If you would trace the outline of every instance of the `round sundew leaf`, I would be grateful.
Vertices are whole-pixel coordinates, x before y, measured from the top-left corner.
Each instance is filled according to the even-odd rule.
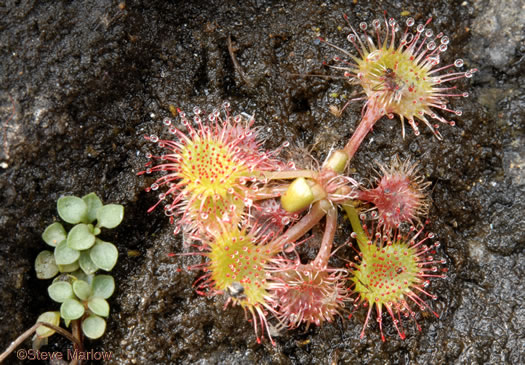
[[[46,228],[42,235],[42,239],[49,245],[53,247],[56,247],[58,243],[66,239],[67,233],[61,223],[55,222]]]
[[[72,249],[80,251],[81,250],[86,250],[90,248],[95,242],[95,236],[90,229],[88,225],[82,223],[74,226],[70,231],[67,236],[67,245]]]
[[[59,270],[58,266],[56,264],[54,255],[51,251],[45,250],[38,254],[35,260],[35,269],[37,278],[42,279],[49,279],[53,277],[58,274]]]
[[[98,209],[102,207],[104,205],[103,204],[99,197],[93,192],[91,193],[86,195],[81,199],[86,203],[87,207],[87,218],[89,222],[93,222],[96,218]]]
[[[61,265],[66,265],[74,263],[80,256],[80,252],[76,250],[69,247],[66,240],[62,240],[55,248],[54,253],[56,264]]]
[[[116,247],[111,243],[103,241],[97,238],[95,245],[91,248],[90,253],[90,257],[94,264],[100,268],[106,271],[111,271],[115,265],[117,261],[118,257],[118,251]]]
[[[124,214],[124,206],[117,204],[108,204],[100,208],[97,212],[97,222],[98,222],[97,226],[104,227],[109,229],[117,227],[121,222],[123,218]]]
[[[96,272],[99,268],[93,262],[90,257],[90,255],[89,251],[84,251],[80,253],[79,263],[81,268],[86,275],[91,275]]]
[[[85,281],[81,280],[78,280],[74,281],[72,286],[74,293],[80,300],[84,301],[88,299],[91,295],[92,294],[92,290],[91,285],[90,285]]]
[[[87,222],[87,218],[88,208],[86,203],[80,198],[73,196],[66,196],[58,199],[57,204],[57,208],[59,215],[62,219],[68,223],[75,224],[82,222]]]
[[[62,318],[69,320],[75,320],[79,318],[84,314],[85,310],[83,305],[78,300],[69,298],[65,300],[62,304],[60,308],[60,313]]]
[[[99,297],[92,297],[88,302],[88,306],[89,310],[95,314],[103,317],[107,317],[109,314],[109,306],[108,302],[104,299]]]
[[[59,327],[60,319],[60,312],[56,311],[43,312],[38,318],[36,322],[43,322],[51,324]],[[48,327],[40,326],[36,329],[36,333],[38,337],[43,338],[48,337],[54,334],[55,332],[54,330]]]
[[[106,326],[106,321],[100,317],[95,315],[91,315],[84,320],[81,325],[83,332],[87,337],[91,339],[95,339],[99,338],[104,334]]]
[[[115,283],[113,277],[109,275],[97,275],[93,280],[92,284],[93,292],[93,296],[102,298],[106,299],[110,297],[113,293],[115,288]]]
[[[62,303],[66,300],[73,297],[73,289],[70,283],[66,281],[58,281],[48,286],[48,294],[55,302]]]
[[[74,262],[74,263],[66,265],[58,265],[58,268],[61,273],[70,273],[76,271],[79,267],[79,265],[78,260]]]

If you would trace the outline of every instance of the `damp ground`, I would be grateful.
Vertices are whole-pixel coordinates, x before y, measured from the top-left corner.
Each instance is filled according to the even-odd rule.
[[[114,272],[118,288],[112,299],[107,331],[102,339],[87,343],[88,348],[113,352],[112,364],[453,364],[523,364],[525,316],[524,303],[525,188],[524,65],[523,11],[519,1],[435,1],[421,6],[409,1],[294,1],[196,2],[136,1],[44,2],[7,0],[0,8],[0,119],[1,123],[0,226],[3,242],[0,246],[0,349],[34,323],[40,313],[57,307],[47,296],[46,284],[36,279],[32,262],[45,245],[39,235],[57,216],[54,202],[63,194],[83,195],[94,190],[106,202],[118,202],[126,207],[125,221],[108,238],[119,248],[120,258]],[[429,228],[438,235],[449,271],[447,280],[434,280],[429,289],[439,297],[430,304],[441,316],[418,314],[421,333],[409,321],[406,340],[401,341],[390,321],[385,321],[387,341],[381,342],[376,322],[369,326],[365,339],[358,338],[366,312],[358,311],[351,320],[343,318],[319,328],[301,328],[280,334],[275,347],[266,342],[259,344],[240,307],[223,310],[224,297],[202,298],[191,289],[198,272],[178,271],[192,260],[167,256],[183,249],[162,212],[145,213],[157,198],[143,191],[153,180],[136,176],[155,147],[142,138],[148,134],[168,135],[160,122],[176,107],[189,111],[196,105],[208,111],[228,100],[236,111],[253,114],[269,149],[288,141],[302,151],[294,157],[299,165],[307,153],[321,161],[330,149],[344,146],[359,121],[362,103],[352,103],[340,119],[328,112],[331,105],[342,106],[355,90],[343,80],[304,76],[334,73],[322,65],[336,54],[317,40],[318,35],[343,45],[347,29],[341,14],[346,13],[353,25],[382,15],[384,11],[400,20],[409,15],[422,22],[432,15],[431,29],[445,32],[452,41],[442,61],[463,58],[467,66],[481,69],[472,80],[458,82],[462,89],[468,89],[471,97],[451,103],[464,111],[454,127],[441,126],[443,141],[437,141],[427,129],[417,138],[410,132],[402,139],[399,119],[381,121],[362,145],[353,162],[352,176],[364,182],[373,175],[373,166],[396,155],[417,160],[433,186]],[[64,350],[69,344],[54,335],[49,350]],[[234,64],[227,47],[230,38],[239,69]],[[7,363],[18,364],[14,354]]]

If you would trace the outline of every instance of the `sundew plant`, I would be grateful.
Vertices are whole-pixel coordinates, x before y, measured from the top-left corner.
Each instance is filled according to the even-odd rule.
[[[339,46],[322,38],[322,46],[333,55],[327,69],[347,80],[355,90],[362,92],[363,114],[354,133],[341,149],[332,151],[318,168],[296,168],[295,162],[282,159],[280,149],[268,151],[259,136],[254,116],[243,112],[235,112],[228,103],[206,113],[196,106],[191,117],[179,109],[175,120],[163,120],[172,137],[145,136],[162,152],[146,156],[151,159],[140,174],[154,176],[146,190],[157,193],[158,201],[150,210],[158,206],[175,226],[174,233],[184,235],[184,255],[202,256],[202,264],[190,268],[200,272],[194,286],[198,293],[242,307],[253,326],[258,343],[264,336],[274,343],[275,333],[299,327],[320,326],[339,317],[352,319],[356,310],[365,312],[361,338],[371,322],[375,322],[384,342],[385,319],[403,340],[406,336],[407,318],[421,331],[422,311],[440,317],[432,306],[431,280],[445,277],[447,269],[439,253],[440,242],[426,228],[427,216],[431,202],[428,186],[414,157],[405,161],[393,155],[389,162],[369,167],[377,172],[367,180],[373,182],[373,186],[364,185],[348,175],[354,155],[375,124],[384,118],[399,118],[402,130],[397,138],[405,138],[405,121],[418,136],[421,124],[425,125],[441,144],[440,124],[453,125],[462,112],[447,106],[450,98],[467,97],[468,92],[456,90],[455,80],[472,77],[477,69],[463,70],[463,59],[442,63],[450,40],[445,34],[431,30],[431,19],[418,24],[412,17],[400,22],[384,16],[369,23],[361,22],[354,27],[346,15],[348,48]],[[339,246],[334,243],[335,238],[344,235],[338,231],[345,214],[353,231]],[[306,241],[310,247],[318,247],[317,257],[309,261],[300,255]],[[346,266],[334,266],[332,258],[336,254],[347,262]],[[322,229],[322,236],[310,236],[309,231],[316,226]]]

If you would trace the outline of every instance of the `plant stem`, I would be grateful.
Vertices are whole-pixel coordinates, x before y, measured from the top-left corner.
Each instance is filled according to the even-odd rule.
[[[285,193],[289,186],[289,184],[279,184],[281,185],[270,187],[266,187],[259,190],[253,194],[252,198],[254,201],[275,198],[280,197],[281,195]]]
[[[360,123],[344,149],[348,156],[348,160],[347,165],[353,157],[359,146],[378,120],[381,118],[384,113],[383,112],[376,103],[374,97],[372,97],[366,106],[366,110],[364,115]]]
[[[318,223],[327,212],[326,206],[327,200],[321,200],[313,205],[310,211],[295,224],[288,229],[274,244],[280,247],[284,245],[289,242],[293,242],[308,232],[312,227]]]
[[[357,211],[354,206],[350,203],[343,203],[342,206],[346,213],[350,221],[353,230],[357,236],[356,238],[360,251],[363,252],[367,246],[368,238],[362,227]]]
[[[79,351],[83,351],[82,343],[69,332],[61,328],[51,324],[43,322],[37,322],[30,328],[23,333],[14,341],[11,344],[0,356],[0,363],[2,363],[18,346],[35,332],[40,326],[44,326],[52,329],[66,338],[73,342],[74,345],[78,347]]]
[[[329,258],[332,252],[333,241],[337,227],[337,208],[331,206],[328,211],[327,214],[325,229],[322,240],[320,250],[313,263],[314,267],[320,270],[325,269],[327,266]]]
[[[263,172],[264,177],[271,180],[282,179],[293,179],[301,177],[308,178],[317,178],[318,173],[311,170],[288,170],[284,171],[277,171]]]
[[[74,343],[75,350],[82,351],[83,351],[82,347],[80,346],[79,348],[78,344],[82,345],[82,333],[81,331],[80,320],[78,319],[71,322],[72,328],[72,334],[75,339],[78,339]],[[75,358],[70,362],[70,365],[76,365],[78,364],[78,360],[79,359]]]

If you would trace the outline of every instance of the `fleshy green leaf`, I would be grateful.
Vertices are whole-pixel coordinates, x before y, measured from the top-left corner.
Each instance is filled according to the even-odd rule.
[[[76,277],[71,274],[73,273],[64,273],[54,278],[52,283],[54,283],[64,281],[70,283],[71,285],[73,281],[76,280]]]
[[[38,254],[35,260],[35,269],[37,278],[42,279],[48,279],[52,278],[57,275],[59,270],[56,264],[55,259],[53,253],[47,250],[44,250]]]
[[[124,206],[117,204],[108,204],[100,208],[97,212],[97,226],[108,228],[114,228],[118,226],[121,222],[123,218],[124,214]]]
[[[81,269],[79,269],[75,271],[70,273],[71,276],[75,278],[70,282],[74,282],[76,278],[76,280],[82,280],[88,283],[89,285],[91,282],[91,281],[88,275],[86,275],[84,271]],[[80,264],[80,259],[78,261]],[[81,255],[82,257],[82,252]]]
[[[90,275],[96,272],[99,268],[93,262],[90,257],[90,255],[89,251],[83,251],[80,256],[79,261],[80,266],[84,273],[88,275]]]
[[[73,289],[70,283],[66,281],[58,281],[48,286],[48,293],[51,298],[58,303],[62,303],[66,300],[73,297]]]
[[[102,298],[106,299],[110,297],[113,293],[115,288],[115,283],[113,277],[109,275],[97,275],[93,280],[92,284],[93,292],[93,296]]]
[[[70,320],[74,320],[79,318],[83,315],[85,310],[83,305],[78,300],[74,299],[66,299],[62,304],[60,308],[60,313],[62,318]]]
[[[54,251],[54,255],[56,264],[61,265],[66,265],[74,263],[80,256],[80,252],[71,248],[67,244],[67,240],[62,240],[57,246]]]
[[[107,317],[109,314],[109,305],[108,303],[105,299],[97,297],[92,297],[88,302],[88,306],[89,310],[95,314],[103,317]]]
[[[46,228],[42,235],[43,240],[49,245],[53,247],[56,247],[58,243],[66,239],[67,234],[64,228],[61,223],[55,222]]]
[[[74,262],[74,263],[66,265],[58,265],[58,268],[61,273],[68,273],[76,271],[79,267],[79,265],[78,260]]]
[[[32,349],[37,350],[38,350],[44,346],[48,345],[48,339],[47,337],[43,338],[39,337],[35,331],[35,334],[32,339],[32,343],[31,345]]]
[[[57,204],[57,209],[60,216],[63,220],[67,222],[72,224],[76,224],[80,222],[87,222],[87,218],[88,208],[86,203],[80,198],[73,196],[66,196],[58,199]]]
[[[106,323],[104,319],[100,317],[95,315],[91,315],[85,319],[82,323],[82,329],[87,338],[94,339],[99,338],[105,333]]]
[[[91,290],[92,292],[91,286],[85,281],[81,280],[77,280],[73,283],[72,287],[75,294],[80,300],[84,301],[88,299],[91,295]]]
[[[81,199],[86,203],[87,207],[87,217],[89,222],[93,222],[96,218],[98,209],[103,206],[103,204],[99,197],[93,192],[91,193],[86,195]]]
[[[103,241],[97,238],[95,245],[91,248],[90,253],[90,257],[94,264],[100,268],[107,271],[111,271],[115,265],[117,261],[118,257],[118,251],[116,247],[111,243]]]
[[[86,224],[81,223],[76,225],[72,228],[67,236],[67,244],[69,248],[76,250],[84,250],[88,249],[94,245],[95,241],[95,237],[90,229],[90,227]]]
[[[43,312],[38,318],[36,322],[43,322],[51,324],[59,327],[60,319],[60,312],[56,311]],[[41,338],[49,337],[56,332],[50,328],[43,326],[39,326],[36,330],[37,336]]]

